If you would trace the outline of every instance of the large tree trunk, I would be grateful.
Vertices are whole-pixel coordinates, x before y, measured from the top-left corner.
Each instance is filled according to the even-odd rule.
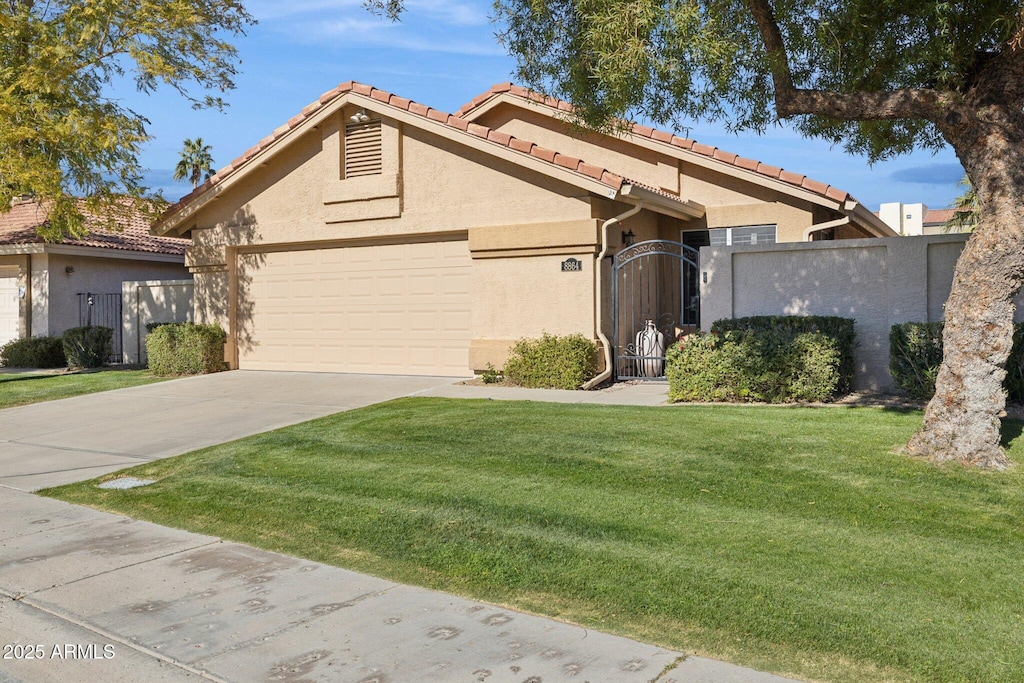
[[[979,225],[968,241],[956,265],[951,293],[945,307],[944,358],[936,382],[936,393],[926,408],[923,426],[907,445],[910,451],[939,462],[951,460],[984,467],[1003,468],[1009,464],[1000,444],[1000,417],[1004,414],[1005,394],[1002,385],[1005,375],[1005,363],[1012,346],[1014,308],[1013,299],[1024,282],[1024,166],[1021,162],[1024,136],[1014,125],[1001,128],[997,134],[965,140],[954,145],[976,189],[979,206]]]

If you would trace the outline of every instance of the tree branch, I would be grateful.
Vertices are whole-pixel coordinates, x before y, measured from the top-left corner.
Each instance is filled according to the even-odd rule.
[[[840,120],[865,120],[919,118],[933,120],[940,115],[943,103],[948,103],[951,95],[930,89],[905,89],[883,92],[858,92],[846,93],[796,88],[793,81],[784,40],[769,0],[744,0],[761,34],[773,80],[776,110],[780,119],[802,114],[818,115]]]

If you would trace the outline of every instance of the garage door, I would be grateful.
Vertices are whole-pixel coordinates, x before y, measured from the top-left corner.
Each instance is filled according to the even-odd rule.
[[[17,274],[6,274],[0,270],[0,346],[19,337],[19,314],[18,281]]]
[[[469,285],[471,261],[466,240],[248,254],[239,255],[238,274],[239,291],[238,326],[239,368],[248,369],[463,376],[469,373],[470,303]]]

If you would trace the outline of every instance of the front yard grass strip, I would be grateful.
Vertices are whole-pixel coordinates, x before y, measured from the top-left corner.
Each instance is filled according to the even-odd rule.
[[[920,412],[876,409],[687,406],[644,408],[411,398],[346,412],[43,493],[54,497],[419,585],[470,596],[765,670],[829,681],[1024,681],[1024,477],[1019,466],[1003,473],[934,466],[894,453],[920,423]],[[95,483],[126,474],[158,483],[125,491],[97,490]],[[1021,423],[1006,422],[1011,459],[1022,461]]]
[[[65,398],[80,395],[147,384],[169,379],[155,376],[146,370],[129,370],[110,369],[90,372],[62,374],[22,373],[0,374],[0,409]]]

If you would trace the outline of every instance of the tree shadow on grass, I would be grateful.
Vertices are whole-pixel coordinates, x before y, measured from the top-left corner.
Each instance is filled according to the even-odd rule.
[[[0,385],[7,383],[11,383],[15,382],[50,378],[55,377],[62,376],[64,375],[44,374],[30,374],[32,375],[25,376],[5,377],[0,374]]]
[[[1024,421],[1016,419],[1003,419],[1001,423],[1001,444],[1003,448],[1009,448],[1012,442],[1019,438],[1024,431]]]

